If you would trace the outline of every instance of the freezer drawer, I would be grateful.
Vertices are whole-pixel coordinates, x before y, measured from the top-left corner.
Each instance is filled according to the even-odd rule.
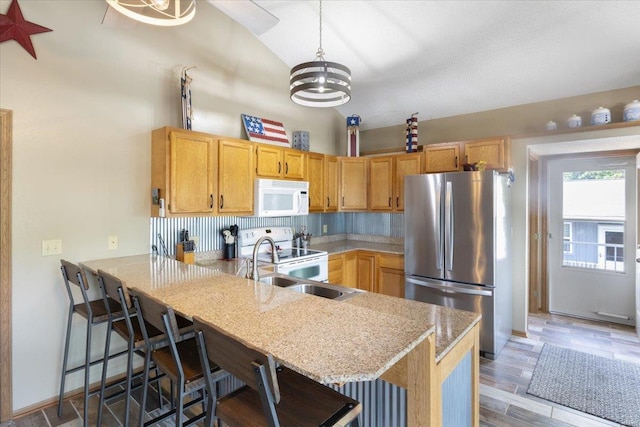
[[[495,288],[462,284],[444,281],[406,276],[405,281],[405,298],[441,306],[475,312],[483,315],[480,324],[480,351],[483,356],[494,359],[506,342],[508,335],[498,332],[496,326],[498,324],[495,313]]]

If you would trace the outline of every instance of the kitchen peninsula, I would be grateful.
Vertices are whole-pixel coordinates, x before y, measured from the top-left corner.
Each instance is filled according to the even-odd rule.
[[[134,256],[83,262],[83,266],[92,273],[103,270],[119,278],[130,288],[161,300],[185,316],[196,316],[269,353],[286,366],[321,383],[336,384],[383,379],[407,390],[406,419],[407,426],[479,425],[478,314],[365,292],[344,301],[334,301],[303,294],[194,265],[189,265],[155,255]],[[457,407],[455,412],[469,414],[465,425],[451,420],[447,414],[456,405],[445,390],[445,381],[462,361],[469,365],[470,374],[460,391],[459,382],[457,392],[465,395],[466,408]]]

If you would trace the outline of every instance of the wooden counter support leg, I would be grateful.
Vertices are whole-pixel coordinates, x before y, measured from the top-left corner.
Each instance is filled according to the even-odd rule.
[[[439,388],[437,382],[435,359],[435,335],[432,334],[407,355],[407,378],[408,382],[407,386],[407,423],[408,427],[435,427],[441,425],[441,408]]]

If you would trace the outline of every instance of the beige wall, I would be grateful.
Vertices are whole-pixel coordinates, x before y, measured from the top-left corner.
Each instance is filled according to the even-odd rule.
[[[560,129],[566,128],[566,120],[573,114],[581,115],[584,126],[589,124],[591,111],[599,106],[610,108],[613,122],[621,122],[624,106],[633,100],[640,98],[640,85],[634,87],[518,106],[418,122],[418,140],[420,145],[442,142],[457,141],[503,135],[518,135],[545,132],[545,124],[550,120],[555,121]],[[405,147],[405,123],[396,126],[360,131],[360,151],[368,151],[388,148]]]
[[[53,32],[31,36],[38,57],[35,61],[15,40],[0,44],[0,107],[14,111],[13,216],[13,405],[15,411],[57,396],[62,355],[67,299],[59,270],[60,257],[74,262],[149,252],[150,130],[166,125],[180,126],[179,79],[181,67],[194,65],[192,90],[195,115],[194,130],[244,138],[239,114],[244,113],[281,120],[289,133],[299,129],[310,131],[312,150],[328,153],[341,153],[345,130],[344,119],[333,109],[313,109],[294,105],[288,98],[288,68],[252,35],[205,2],[198,2],[198,10],[193,22],[177,28],[158,28],[111,16],[106,24],[101,24],[107,6],[104,1],[22,1],[20,5],[26,20],[51,28]],[[82,321],[74,323],[71,363],[76,364],[83,351]],[[62,239],[62,255],[41,257],[41,240]],[[107,236],[119,236],[119,250],[107,251]],[[69,378],[68,389],[78,388],[82,381],[81,374]],[[93,354],[99,356],[101,334],[95,335]],[[10,1],[0,0],[0,11],[7,11]]]

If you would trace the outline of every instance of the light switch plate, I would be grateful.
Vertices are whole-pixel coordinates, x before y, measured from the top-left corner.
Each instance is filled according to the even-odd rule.
[[[58,255],[62,253],[62,242],[58,238],[54,240],[42,240],[42,256],[47,256]]]
[[[328,231],[328,226],[329,225],[325,224],[323,226],[323,233],[327,233]]]

